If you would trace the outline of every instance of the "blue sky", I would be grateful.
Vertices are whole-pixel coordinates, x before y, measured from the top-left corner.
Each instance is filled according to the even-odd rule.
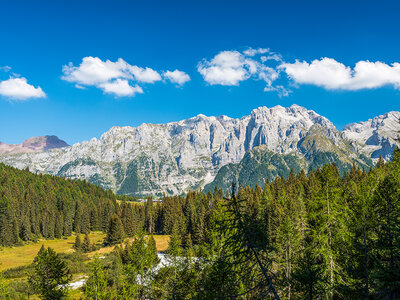
[[[0,141],[19,144],[28,137],[51,134],[56,135],[70,144],[99,136],[113,126],[137,126],[143,123],[161,123],[189,118],[198,114],[240,117],[249,114],[255,107],[298,104],[327,117],[340,129],[347,123],[361,121],[392,110],[400,110],[400,60],[400,27],[398,23],[399,4],[393,1],[120,1],[0,1],[0,68],[0,131]],[[87,69],[93,70],[94,66],[100,67],[93,72],[85,73]],[[183,72],[169,75],[174,69]]]

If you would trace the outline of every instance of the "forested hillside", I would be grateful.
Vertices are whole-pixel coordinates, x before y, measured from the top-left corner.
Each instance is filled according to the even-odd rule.
[[[298,175],[291,171],[287,178],[279,177],[272,182],[267,181],[264,187],[240,187],[233,195],[216,188],[213,193],[191,192],[183,197],[165,197],[155,204],[149,199],[144,205],[117,200],[115,195],[85,182],[67,180],[49,176],[40,176],[1,165],[1,238],[4,245],[39,236],[69,235],[77,227],[82,232],[92,229],[101,229],[112,233],[116,227],[125,236],[141,235],[142,227],[149,233],[171,234],[170,257],[196,257],[202,259],[174,260],[147,281],[138,282],[138,274],[147,274],[154,262],[146,266],[139,254],[130,254],[126,260],[119,249],[111,255],[120,263],[117,276],[115,263],[101,266],[105,277],[107,293],[116,297],[122,286],[134,294],[139,290],[142,297],[165,299],[172,295],[187,299],[209,299],[216,295],[224,299],[239,296],[244,299],[255,299],[269,292],[272,298],[272,289],[266,284],[258,266],[260,261],[275,290],[282,299],[361,299],[369,297],[394,299],[400,295],[400,181],[400,150],[395,150],[392,162],[385,163],[381,158],[375,169],[362,170],[355,166],[341,177],[336,165],[326,165],[307,174],[302,170]],[[129,246],[126,251],[137,251]],[[245,240],[240,234],[248,235]]]
[[[50,175],[35,175],[26,170],[19,170],[0,163],[0,245],[5,246],[17,244],[23,241],[35,240],[41,237],[53,239],[71,235],[72,231],[78,230],[83,233],[93,230],[105,230],[111,217],[118,207],[116,196],[110,191],[106,191],[92,184],[82,181],[68,180]]]

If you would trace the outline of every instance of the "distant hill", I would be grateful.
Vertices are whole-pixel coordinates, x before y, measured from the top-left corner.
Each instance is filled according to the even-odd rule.
[[[61,140],[56,136],[52,135],[53,136],[45,136],[33,137],[26,140],[21,144],[7,144],[0,141],[0,154],[5,154],[9,155],[23,153],[41,152],[59,148],[67,147],[69,146],[65,141]]]

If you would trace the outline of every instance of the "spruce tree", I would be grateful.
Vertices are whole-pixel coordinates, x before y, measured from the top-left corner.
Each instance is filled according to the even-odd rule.
[[[377,232],[377,238],[375,243],[375,247],[377,251],[374,278],[378,295],[383,298],[396,299],[400,296],[400,220],[400,177],[399,173],[400,169],[400,162],[396,162],[397,165],[379,186],[376,192],[376,198],[374,203],[376,214],[376,220],[378,225]]]
[[[82,249],[82,244],[80,236],[81,235],[77,233],[76,236],[75,241],[73,247],[76,251],[81,251]]]
[[[114,214],[110,221],[107,232],[106,240],[105,240],[107,244],[114,245],[122,242],[124,237],[124,233],[123,226],[121,220],[118,215]]]
[[[175,256],[179,256],[181,252],[181,237],[178,232],[178,226],[176,223],[173,227],[172,231],[172,235],[170,237],[168,248],[168,253],[171,255]]]
[[[89,276],[86,282],[84,289],[85,299],[106,300],[111,298],[109,293],[107,289],[107,279],[105,269],[102,262],[98,256],[95,256],[89,267],[90,271]]]
[[[54,233],[54,237],[60,239],[62,237],[63,233],[63,219],[61,214],[59,212],[57,218],[57,219],[55,223]]]
[[[82,251],[86,253],[86,252],[90,252],[91,250],[91,245],[89,236],[86,232],[84,239],[84,240],[81,247]]]
[[[46,249],[42,246],[38,254],[35,258],[33,264],[33,271],[28,274],[28,281],[33,290],[39,293],[40,297],[46,300],[61,299],[67,295],[68,291],[68,284],[71,280],[71,275],[66,263],[61,259],[59,257],[55,251],[51,248]]]

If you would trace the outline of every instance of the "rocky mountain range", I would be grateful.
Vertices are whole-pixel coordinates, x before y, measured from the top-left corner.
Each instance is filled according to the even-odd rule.
[[[185,120],[163,124],[143,124],[137,127],[113,127],[99,138],[69,146],[64,142],[53,143],[53,147],[39,147],[34,151],[21,151],[22,146],[10,151],[0,150],[0,161],[18,168],[28,168],[33,172],[45,173],[69,178],[86,180],[119,193],[139,196],[184,193],[189,189],[205,188],[209,190],[216,186],[224,187],[234,179],[243,184],[262,183],[267,177],[271,179],[279,175],[286,176],[291,169],[298,173],[302,168],[307,171],[328,162],[336,162],[342,172],[350,168],[353,163],[368,168],[381,155],[386,159],[390,159],[400,128],[400,112],[390,112],[365,122],[350,124],[340,131],[326,118],[313,111],[296,105],[288,107],[276,106],[271,108],[261,107],[253,110],[250,115],[238,119],[230,118],[226,116],[212,117],[201,115]],[[3,142],[0,148],[9,149]],[[40,141],[43,137],[33,138]]]

